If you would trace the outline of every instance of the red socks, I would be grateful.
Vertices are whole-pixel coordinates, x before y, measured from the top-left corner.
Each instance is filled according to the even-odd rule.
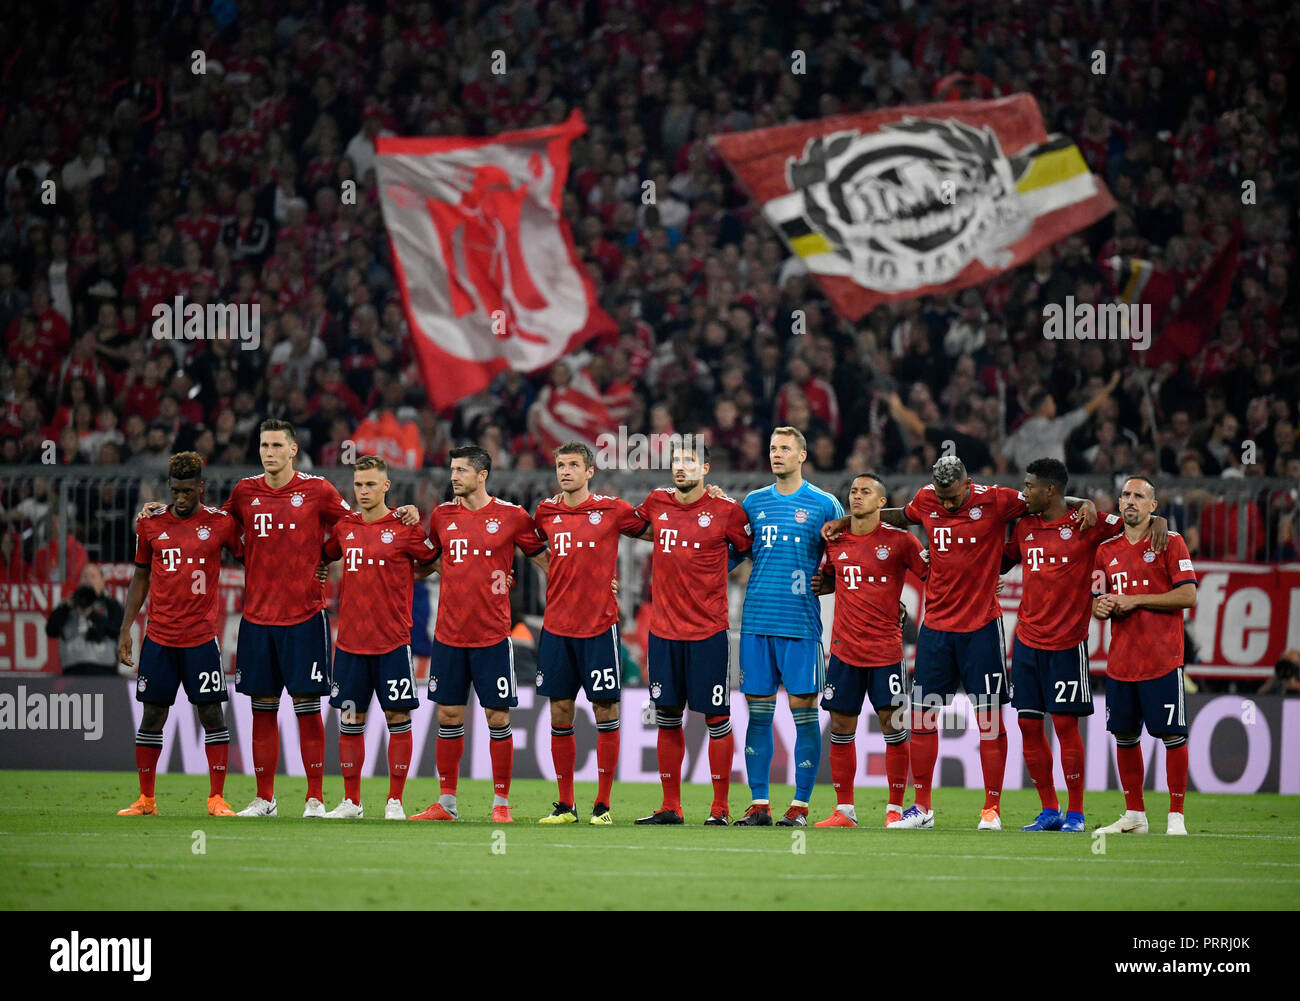
[[[494,795],[503,799],[508,799],[512,777],[514,744],[510,724],[499,727],[489,727],[490,740],[489,745],[491,759],[494,788]]]
[[[1084,748],[1079,728],[1078,716],[1059,714],[1052,717],[1059,744],[1062,767],[1068,792],[1068,812],[1083,813],[1083,801],[1085,764]]]
[[[854,805],[854,787],[856,771],[856,756],[855,737],[853,733],[840,735],[832,731],[830,738],[829,760],[833,786],[835,790],[837,805]],[[887,762],[889,748],[887,748]]]
[[[455,796],[457,791],[459,766],[463,754],[464,742],[464,725],[448,726],[439,725],[436,749],[436,763],[439,776],[441,795]]]
[[[887,743],[885,752],[886,774],[889,787],[889,796],[888,803],[902,807],[910,762],[909,743],[904,733],[903,739],[895,743]],[[854,758],[856,765],[856,752]]]
[[[605,723],[597,723],[597,736],[596,749],[598,773],[598,787],[596,802],[609,805],[615,773],[619,758],[620,744],[619,721],[617,718]]]
[[[729,793],[731,773],[734,761],[734,735],[729,716],[706,716],[706,723],[710,738],[708,742],[708,753],[713,789],[713,800],[710,811],[712,815],[720,815],[729,812]],[[680,729],[676,732],[682,736],[682,746],[684,751],[684,736]]]
[[[256,783],[256,795],[260,798],[269,801],[274,799],[274,786],[280,748],[280,743],[276,708],[260,709],[255,703],[252,717],[252,753]],[[268,703],[274,707],[278,707],[278,700]]]
[[[1000,808],[1000,798],[1004,777],[1007,754],[1007,736],[1003,726],[1000,707],[995,714],[985,715],[977,714],[976,718],[980,731],[980,757],[986,795],[984,809]],[[996,736],[988,736],[996,731]]]
[[[910,760],[915,792],[915,805],[924,812],[932,811],[931,798],[933,773],[938,754],[938,734],[936,729],[926,731],[914,729],[910,737]]]
[[[1024,758],[1030,775],[1038,792],[1043,809],[1059,810],[1060,806],[1054,783],[1052,753],[1046,737],[1043,717],[1020,715],[1018,722],[1022,737]]]
[[[324,724],[318,701],[299,704],[295,703],[295,712],[298,722],[301,757],[307,781],[306,798],[323,800],[323,780],[325,739]]]
[[[1117,768],[1121,786],[1124,792],[1126,809],[1138,812],[1144,812],[1143,786],[1144,780],[1144,766],[1140,743],[1132,746],[1117,746],[1116,753]],[[1184,764],[1186,759],[1184,747]]]
[[[208,764],[210,781],[210,797],[223,795],[228,762],[229,741],[228,734],[226,740],[219,742],[205,742],[205,751]]]
[[[1185,742],[1174,748],[1166,748],[1166,770],[1170,799],[1170,813],[1183,813],[1185,797],[1188,781],[1188,746]]]
[[[361,774],[365,756],[364,727],[360,727],[361,732],[353,733],[340,732],[339,741],[339,752],[341,773],[343,778],[345,797],[355,804],[361,804]]]
[[[405,724],[406,730],[394,731],[390,729],[390,733],[387,753],[390,782],[388,798],[402,800],[406,781],[413,752],[413,740],[409,721]]]
[[[682,810],[680,797],[681,779],[681,772],[685,751],[684,735],[681,723],[681,717],[677,717],[677,725],[667,726],[660,722],[657,741],[657,755],[663,791],[662,809],[675,811],[680,814]]]
[[[162,732],[147,732],[140,730],[137,734],[137,741],[135,749],[140,790],[142,796],[151,798],[155,796],[156,765],[161,753],[162,745]]]
[[[551,752],[556,775],[559,803],[569,806],[574,806],[574,774],[576,759],[576,741],[573,727],[559,728],[552,726],[551,733]]]

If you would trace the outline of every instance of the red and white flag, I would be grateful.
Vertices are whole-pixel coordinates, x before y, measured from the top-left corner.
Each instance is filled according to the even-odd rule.
[[[1074,142],[1063,136],[1048,136],[1034,97],[1023,94],[992,100],[944,102],[840,116],[712,137],[712,142],[768,220],[815,277],[839,313],[854,321],[881,303],[956,291],[985,281],[1032,258],[1033,254],[1107,215],[1116,205],[1101,179],[1092,174]]]
[[[601,434],[613,432],[615,421],[610,414],[603,395],[584,369],[574,373],[567,385],[561,388],[550,386],[543,388],[533,406],[532,414],[536,423],[535,430],[544,453],[549,454],[560,445],[575,440],[584,443],[595,452],[600,452],[598,438]]]
[[[575,111],[563,124],[504,133],[494,137],[378,138],[377,174],[381,206],[416,355],[434,408],[442,409],[485,388],[505,368],[528,372],[542,368],[596,336],[615,331],[615,324],[597,304],[589,274],[577,254],[561,208],[571,141],[586,130],[581,114]]]

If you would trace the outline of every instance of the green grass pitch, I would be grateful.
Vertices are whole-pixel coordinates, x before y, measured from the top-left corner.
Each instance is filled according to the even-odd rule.
[[[579,825],[538,826],[555,796],[552,783],[517,781],[512,791],[514,825],[493,825],[486,820],[490,783],[462,781],[460,824],[399,823],[382,820],[387,779],[366,780],[362,791],[367,820],[301,820],[304,779],[281,776],[276,787],[282,816],[271,821],[206,816],[207,777],[166,775],[158,777],[159,818],[119,818],[113,814],[136,797],[135,775],[126,773],[0,771],[0,908],[9,909],[846,909],[1296,909],[1300,902],[1300,798],[1188,795],[1188,838],[1164,836],[1166,796],[1147,794],[1152,835],[1110,837],[1099,855],[1090,835],[1026,834],[1017,830],[1038,812],[1033,790],[1009,791],[1004,800],[1005,832],[976,832],[982,792],[937,789],[935,831],[884,831],[880,790],[858,790],[859,829],[717,829],[702,827],[712,793],[705,785],[684,788],[687,827],[637,829],[631,821],[659,806],[659,789],[649,784],[616,784],[613,828],[587,825],[593,786],[579,784]],[[1108,823],[1122,811],[1122,797],[1114,792],[1089,795],[1089,825]],[[436,780],[423,777],[407,783],[406,808],[415,813],[437,795]],[[247,776],[231,776],[226,797],[239,809],[253,793]],[[814,820],[830,811],[830,791],[819,787],[814,796]],[[326,777],[327,807],[341,798],[341,779]],[[742,813],[748,790],[734,784],[732,809]],[[772,801],[787,804],[791,789],[777,786]],[[202,831],[205,853],[194,853]]]

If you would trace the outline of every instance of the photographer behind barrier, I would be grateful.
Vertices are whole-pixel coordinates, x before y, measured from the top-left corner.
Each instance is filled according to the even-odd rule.
[[[1284,652],[1275,666],[1275,673],[1263,682],[1256,694],[1278,693],[1284,695],[1300,695],[1300,651],[1291,649]]]
[[[64,674],[99,674],[116,675],[118,671],[117,639],[124,616],[123,606],[105,590],[104,579],[99,567],[93,563],[85,566],[81,573],[78,586],[67,600],[57,606],[51,613],[46,625],[46,635],[60,640],[60,657]]]

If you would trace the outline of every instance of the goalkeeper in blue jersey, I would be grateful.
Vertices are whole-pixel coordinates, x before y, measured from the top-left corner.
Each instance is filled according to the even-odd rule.
[[[748,494],[742,503],[751,525],[753,566],[744,601],[739,653],[740,689],[748,702],[748,723],[745,739],[746,770],[753,803],[735,826],[771,826],[773,822],[768,794],[773,746],[772,726],[778,686],[784,685],[796,727],[796,796],[778,826],[807,827],[808,805],[821,757],[821,734],[817,700],[825,685],[826,661],[821,643],[822,625],[819,599],[813,585],[823,555],[822,524],[844,515],[842,504],[831,494],[805,481],[801,471],[807,456],[805,436],[795,427],[778,427],[772,433],[768,455],[776,483]]]

